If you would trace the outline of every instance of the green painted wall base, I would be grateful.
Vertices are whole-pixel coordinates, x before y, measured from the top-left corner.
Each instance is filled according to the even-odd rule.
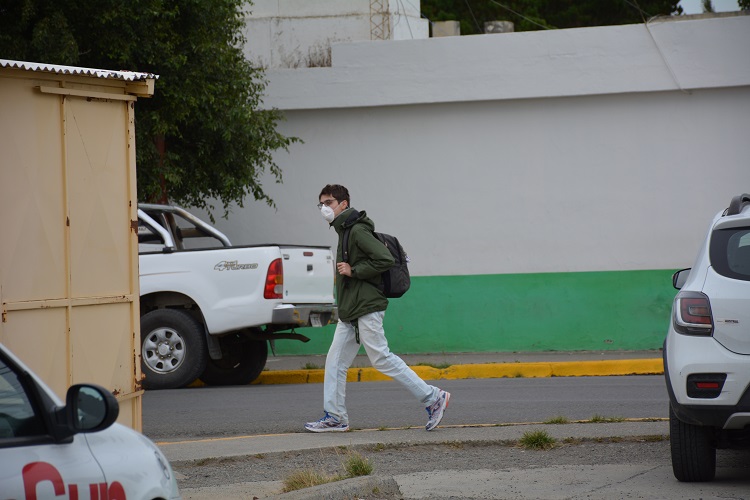
[[[410,291],[403,298],[391,300],[385,318],[385,329],[391,350],[397,353],[510,352],[600,350],[640,350],[661,348],[669,320],[672,302],[676,292],[671,285],[672,270],[650,270],[646,271],[630,271],[419,277],[413,277]],[[281,355],[326,354],[335,328],[330,326],[322,329],[302,329],[298,331],[312,338],[311,342],[281,341],[276,343],[276,354]]]

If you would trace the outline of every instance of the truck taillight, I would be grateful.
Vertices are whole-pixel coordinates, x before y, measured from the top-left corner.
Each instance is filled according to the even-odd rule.
[[[703,335],[708,336],[713,333],[713,324],[710,303],[708,297],[704,294],[696,292],[680,292],[675,299],[673,324],[676,332],[688,335]]]
[[[282,260],[279,258],[271,262],[268,269],[264,291],[264,299],[279,299],[283,298],[283,271]]]

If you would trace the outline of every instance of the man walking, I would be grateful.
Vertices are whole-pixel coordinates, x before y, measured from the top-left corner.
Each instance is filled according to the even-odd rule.
[[[351,208],[348,190],[343,185],[325,185],[320,194],[318,206],[324,218],[336,231],[338,235],[336,292],[337,296],[339,319],[326,360],[324,386],[324,416],[320,420],[306,423],[305,429],[312,432],[349,431],[349,424],[345,401],[346,379],[348,371],[362,343],[372,365],[382,373],[399,382],[412,393],[425,408],[428,414],[426,430],[432,430],[439,424],[449,403],[450,393],[425,383],[400,357],[390,352],[383,328],[383,321],[388,302],[381,288],[381,273],[387,270],[395,263],[388,249],[373,235],[374,224],[364,211],[358,212]],[[343,232],[349,227],[348,258],[344,262],[342,244]]]

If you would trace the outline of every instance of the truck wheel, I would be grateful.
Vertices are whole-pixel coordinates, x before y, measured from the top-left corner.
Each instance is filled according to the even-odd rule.
[[[673,472],[676,479],[682,482],[704,482],[713,480],[715,475],[716,461],[716,449],[712,440],[712,428],[688,424],[678,420],[670,403],[669,413],[670,423],[670,441]]]
[[[265,366],[268,353],[267,341],[263,340],[253,340],[240,335],[229,335],[219,339],[223,356],[220,360],[209,359],[200,379],[208,385],[244,385],[248,384],[257,378]]]
[[[150,312],[141,317],[142,363],[142,371],[145,376],[142,385],[144,389],[168,389],[182,387],[194,381],[202,372],[205,367],[208,356],[204,336],[204,328],[199,322],[186,312],[170,309],[159,309]]]

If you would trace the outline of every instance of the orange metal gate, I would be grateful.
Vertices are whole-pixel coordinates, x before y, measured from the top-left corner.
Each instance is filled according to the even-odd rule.
[[[120,402],[120,422],[141,431],[141,393],[140,386],[137,236],[133,229],[137,216],[135,167],[134,100],[133,89],[146,97],[153,91],[153,80],[141,86],[126,81],[89,76],[75,76],[19,69],[0,68],[0,218],[0,300],[2,304],[0,340],[42,377],[61,398],[72,383],[94,382],[110,389]]]

